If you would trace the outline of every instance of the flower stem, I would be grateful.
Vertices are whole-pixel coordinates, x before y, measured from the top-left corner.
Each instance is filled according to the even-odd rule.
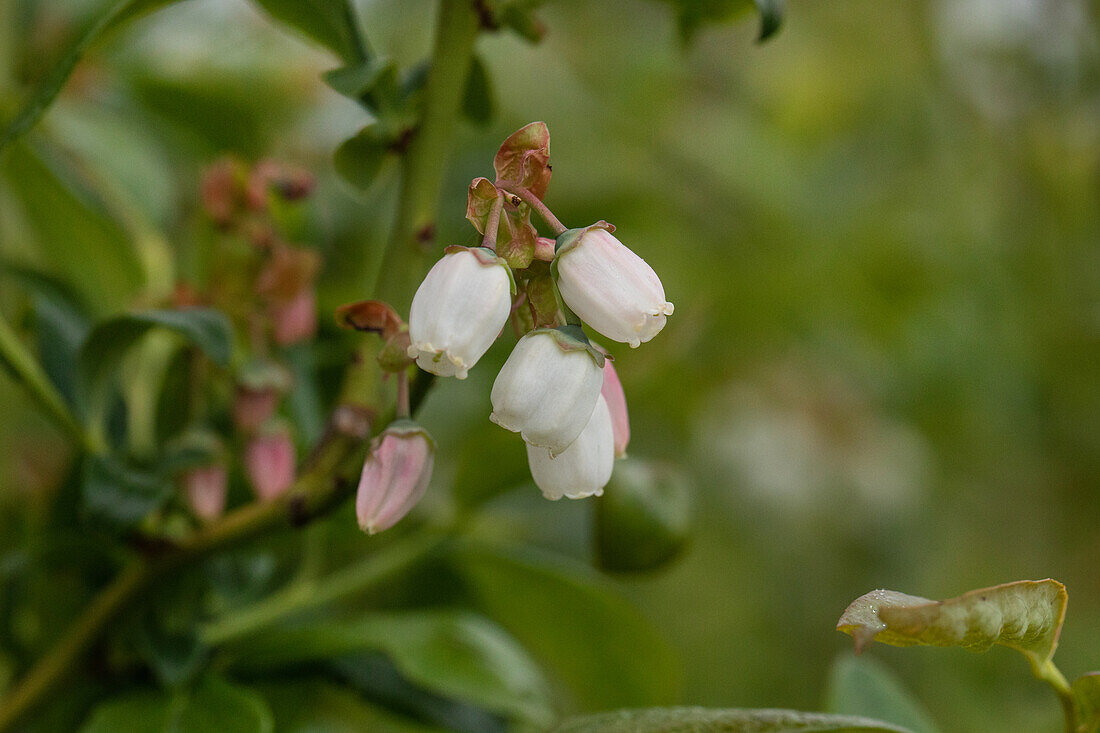
[[[395,414],[398,419],[410,417],[409,378],[407,370],[396,373],[397,385],[396,411]]]
[[[496,199],[492,205],[485,225],[485,229],[481,246],[495,251],[501,214],[503,210],[504,201],[503,194],[498,188]]]
[[[2,316],[0,316],[0,363],[9,367],[12,374],[21,382],[28,392],[54,421],[87,453],[98,454],[103,452],[105,446],[80,424],[66,405],[64,400],[35,359],[20,341],[16,333]]]
[[[538,213],[541,218],[550,226],[556,236],[564,233],[568,229],[533,192],[526,188],[508,181],[498,181],[496,185],[500,189],[519,197],[525,203]]]

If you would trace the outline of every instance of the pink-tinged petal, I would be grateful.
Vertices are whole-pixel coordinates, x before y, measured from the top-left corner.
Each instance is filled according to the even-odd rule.
[[[357,491],[356,509],[359,526],[370,535],[390,528],[408,513],[422,498],[430,481],[434,462],[434,447],[430,438],[423,429],[413,426],[404,426],[385,430],[374,442],[364,465]]]
[[[623,458],[626,454],[626,450],[630,437],[630,430],[629,419],[625,394],[620,380],[611,360],[606,359],[603,370],[603,382],[601,393],[607,403],[610,413],[614,437],[614,449],[616,458]]]
[[[659,333],[674,310],[673,304],[666,301],[663,285],[651,267],[604,228],[595,226],[580,230],[573,230],[573,237],[559,249],[556,259],[559,291],[565,303],[581,320],[606,337],[634,348],[650,340]]]
[[[270,501],[276,499],[288,490],[293,483],[295,476],[295,448],[288,432],[280,430],[273,433],[260,435],[250,440],[245,450],[244,460],[247,475],[255,493],[261,501]]]
[[[216,519],[223,514],[226,502],[228,481],[226,467],[222,464],[212,464],[188,470],[183,476],[183,489],[188,502],[195,515],[201,519],[208,521]]]

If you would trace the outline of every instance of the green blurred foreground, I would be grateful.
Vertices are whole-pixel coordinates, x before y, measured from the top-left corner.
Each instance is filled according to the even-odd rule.
[[[572,227],[603,218],[660,273],[677,313],[650,348],[615,352],[633,417],[631,454],[681,465],[691,479],[696,521],[687,553],[657,574],[597,576],[589,570],[593,501],[546,503],[529,482],[521,442],[487,422],[489,387],[512,342],[502,338],[465,382],[440,379],[418,416],[439,444],[435,477],[418,515],[430,524],[462,516],[470,542],[400,575],[370,563],[382,546],[397,563],[416,539],[361,536],[349,505],[305,529],[214,558],[204,570],[213,592],[186,576],[148,600],[160,638],[132,617],[103,670],[70,683],[35,730],[72,729],[93,701],[119,691],[179,683],[212,658],[242,680],[263,677],[248,693],[213,676],[192,689],[194,708],[270,705],[280,729],[305,729],[306,711],[373,730],[417,730],[347,690],[365,688],[379,705],[466,730],[491,730],[506,718],[545,724],[558,713],[665,704],[843,710],[825,679],[860,672],[834,622],[852,598],[883,586],[937,599],[1015,579],[1057,577],[1071,595],[1058,663],[1071,678],[1100,664],[1100,115],[1100,54],[1094,5],[1072,0],[792,3],[781,34],[756,46],[756,20],[704,27],[684,46],[670,3],[556,1],[539,10],[548,33],[536,46],[506,32],[478,40],[494,114],[486,124],[460,123],[444,181],[435,243],[474,243],[465,215],[466,188],[509,132],[536,118],[550,126],[555,174],[546,201]],[[318,341],[286,354],[296,374],[310,374],[317,389],[294,389],[285,407],[302,451],[315,440],[358,336],[337,331],[329,314],[341,303],[368,297],[396,200],[396,163],[388,158],[365,191],[335,173],[332,152],[367,122],[362,109],[320,82],[335,56],[283,30],[246,2],[189,0],[122,27],[95,44],[36,128],[0,156],[0,308],[56,378],[69,356],[56,350],[96,319],[169,301],[177,281],[204,283],[203,266],[221,236],[199,204],[201,173],[227,153],[250,163],[269,157],[313,172],[318,186],[308,201],[275,210],[285,237],[320,253]],[[79,523],[73,446],[12,379],[0,382],[0,692],[44,651],[116,569],[111,533]],[[1005,649],[983,654],[874,646],[865,653],[892,669],[927,707],[905,722],[917,731],[929,715],[943,731],[1059,731],[1058,703]],[[106,3],[0,0],[0,109],[7,120],[85,24],[102,13]],[[432,3],[376,1],[357,4],[372,48],[408,68],[430,51]],[[256,601],[274,589],[291,622],[261,637],[243,634],[266,623]],[[450,656],[402,655],[431,629]],[[157,425],[129,435],[133,451],[157,451]],[[311,665],[337,671],[344,688],[310,675]],[[130,399],[157,402],[135,375]],[[261,676],[293,661],[296,675]],[[248,494],[236,475],[230,497]]]

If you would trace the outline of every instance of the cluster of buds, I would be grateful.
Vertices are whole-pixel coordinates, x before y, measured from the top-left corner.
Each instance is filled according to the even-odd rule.
[[[210,251],[205,283],[179,282],[174,299],[178,307],[211,305],[228,315],[246,339],[239,345],[245,354],[235,368],[229,388],[209,390],[212,394],[230,396],[229,400],[211,405],[210,394],[192,398],[201,407],[179,445],[188,458],[186,470],[180,473],[181,494],[195,516],[204,522],[219,518],[226,508],[228,489],[228,450],[211,439],[210,414],[225,407],[232,419],[238,454],[255,497],[268,502],[286,493],[296,476],[296,449],[289,424],[278,416],[279,406],[292,383],[278,349],[314,338],[317,327],[315,284],[321,261],[315,251],[286,242],[283,222],[293,219],[288,209],[310,194],[315,183],[308,171],[269,159],[250,165],[229,156],[213,163],[204,173],[200,191],[204,212],[216,231],[217,246]],[[205,391],[205,380],[192,380]]]
[[[509,137],[495,157],[496,182],[479,177],[470,186],[467,216],[483,235],[482,247],[449,247],[418,288],[410,310],[408,355],[423,369],[439,376],[465,378],[510,320],[519,340],[496,378],[491,393],[491,421],[525,439],[533,480],[547,498],[599,496],[611,477],[615,457],[624,454],[629,435],[625,396],[608,352],[587,338],[583,324],[606,338],[635,348],[657,336],[673,311],[659,278],[648,264],[613,236],[614,227],[604,222],[578,229],[566,229],[542,202],[550,177],[548,132],[544,123],[532,123]],[[531,211],[538,213],[558,234],[551,247],[530,223]]]

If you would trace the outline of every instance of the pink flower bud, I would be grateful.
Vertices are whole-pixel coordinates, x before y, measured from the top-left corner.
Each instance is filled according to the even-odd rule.
[[[357,492],[356,507],[359,526],[370,535],[390,528],[408,513],[423,497],[431,477],[434,460],[434,444],[424,429],[408,420],[390,425],[373,443],[362,472]]]
[[[607,338],[628,344],[633,348],[652,339],[665,325],[667,316],[673,313],[673,304],[666,301],[663,285],[653,269],[641,258],[625,246],[600,224],[563,234],[555,261],[559,291],[564,301],[580,319]]]
[[[623,458],[626,454],[626,450],[630,437],[630,430],[628,413],[625,395],[621,382],[611,360],[606,359],[603,369],[603,382],[601,390],[601,394],[606,401],[609,409],[614,436],[614,452],[616,458]]]
[[[538,329],[527,334],[519,340],[496,378],[491,393],[492,412],[489,419],[507,430],[520,432],[526,443],[548,449],[555,454],[560,453],[581,433],[592,414],[603,379],[601,369],[582,343],[555,329]]]
[[[451,247],[444,256],[434,265],[417,290],[410,308],[408,357],[416,359],[420,368],[440,376],[453,376],[462,380],[496,339],[507,320],[511,310],[511,294],[514,288],[510,272],[504,261],[488,249]]]
[[[223,514],[226,502],[228,479],[225,464],[216,463],[191,469],[183,474],[182,481],[185,496],[194,514],[199,518],[206,521],[215,520]]]
[[[563,451],[554,458],[546,449],[528,445],[527,449],[529,464],[533,479],[546,498],[553,500],[602,495],[604,487],[610,479],[614,465],[614,439],[611,416],[606,400],[598,395],[596,406],[582,433]]]
[[[270,313],[273,326],[273,338],[277,344],[284,346],[312,338],[317,332],[317,311],[316,298],[313,288],[308,286],[303,288],[290,300],[273,304]]]
[[[296,465],[295,448],[288,431],[284,428],[279,428],[271,432],[265,433],[252,438],[246,446],[244,460],[247,475],[258,498],[263,501],[274,500],[287,491],[294,482]]]

